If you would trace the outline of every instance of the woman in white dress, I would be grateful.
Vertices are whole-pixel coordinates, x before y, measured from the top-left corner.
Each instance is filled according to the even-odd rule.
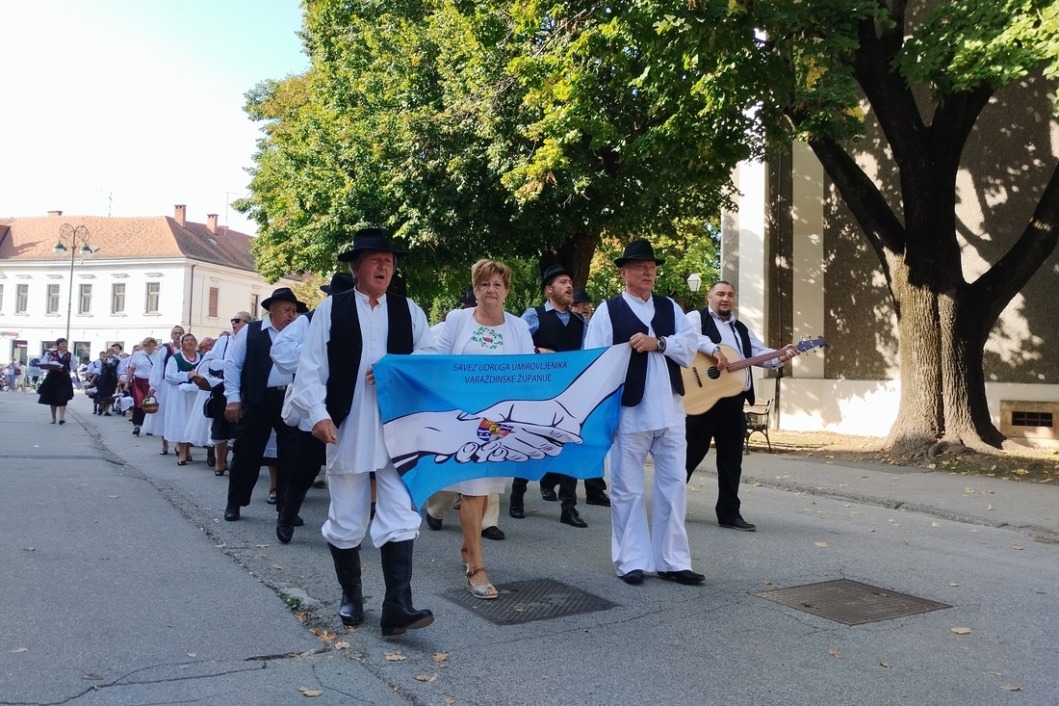
[[[164,381],[165,366],[168,361],[180,348],[180,338],[185,333],[183,327],[176,324],[171,331],[171,341],[157,347],[153,356],[153,367],[149,382],[150,387],[148,394],[156,399],[159,405],[157,412],[149,416],[145,421],[142,432],[147,435],[155,434],[162,436],[161,455],[168,454],[169,447],[163,433],[164,427],[164,399],[169,387]]]
[[[213,447],[213,442],[210,437],[210,433],[212,420],[203,414],[203,406],[210,395],[210,384],[207,378],[207,371],[206,367],[212,359],[210,354],[215,340],[206,336],[198,346],[199,362],[195,368],[193,381],[196,385],[196,392],[187,421],[184,436],[189,447]],[[189,453],[184,460],[190,460]]]
[[[505,263],[483,259],[472,265],[471,276],[477,307],[450,311],[439,333],[437,347],[440,354],[472,355],[533,354],[534,346],[528,326],[521,318],[504,311],[504,302],[510,290],[511,270]],[[495,599],[498,595],[485,570],[482,552],[482,523],[489,493],[504,493],[507,478],[483,478],[460,482],[445,490],[460,493],[460,519],[463,537],[461,559],[466,569],[467,588],[476,598]]]
[[[180,339],[181,349],[171,356],[165,367],[164,384],[168,386],[161,403],[164,408],[163,439],[177,447],[178,465],[186,465],[189,454],[189,445],[185,431],[190,417],[198,388],[191,380],[200,359],[197,349],[197,340],[193,333],[185,333]]]

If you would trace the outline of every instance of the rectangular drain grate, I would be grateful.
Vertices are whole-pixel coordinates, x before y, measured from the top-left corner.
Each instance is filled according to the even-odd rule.
[[[849,625],[857,625],[923,613],[953,606],[920,598],[853,581],[843,579],[780,589],[754,592],[755,595],[791,608]]]
[[[538,579],[527,581],[497,585],[498,598],[489,600],[475,598],[466,588],[447,591],[440,595],[497,625],[512,625],[610,609],[619,605],[551,579]]]

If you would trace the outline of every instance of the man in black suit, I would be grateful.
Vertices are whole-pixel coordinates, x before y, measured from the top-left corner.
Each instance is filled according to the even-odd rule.
[[[297,431],[283,422],[281,412],[286,388],[292,381],[292,376],[275,369],[270,354],[272,343],[282,330],[308,309],[289,288],[278,288],[261,305],[269,313],[264,319],[252,322],[241,328],[229,345],[224,364],[224,384],[227,403],[224,414],[226,420],[235,425],[233,455],[229,473],[229,486],[224,518],[227,522],[240,520],[240,508],[248,505],[259,475],[265,449],[272,431],[277,435],[278,474],[277,485],[278,496],[282,497],[290,464],[291,440]]]

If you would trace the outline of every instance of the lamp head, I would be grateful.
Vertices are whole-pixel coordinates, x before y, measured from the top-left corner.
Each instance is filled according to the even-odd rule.
[[[702,282],[701,276],[697,273],[693,273],[688,276],[687,280],[686,280],[690,291],[693,293],[697,292],[700,289]]]

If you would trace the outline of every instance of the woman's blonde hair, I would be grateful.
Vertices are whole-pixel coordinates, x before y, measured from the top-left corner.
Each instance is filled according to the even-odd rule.
[[[495,275],[500,276],[506,288],[510,289],[512,270],[505,264],[498,261],[486,259],[482,259],[473,264],[471,270],[472,285],[476,287]]]
[[[141,343],[142,346],[146,346],[151,345],[156,346],[158,343],[157,339],[150,337],[146,337]]]

